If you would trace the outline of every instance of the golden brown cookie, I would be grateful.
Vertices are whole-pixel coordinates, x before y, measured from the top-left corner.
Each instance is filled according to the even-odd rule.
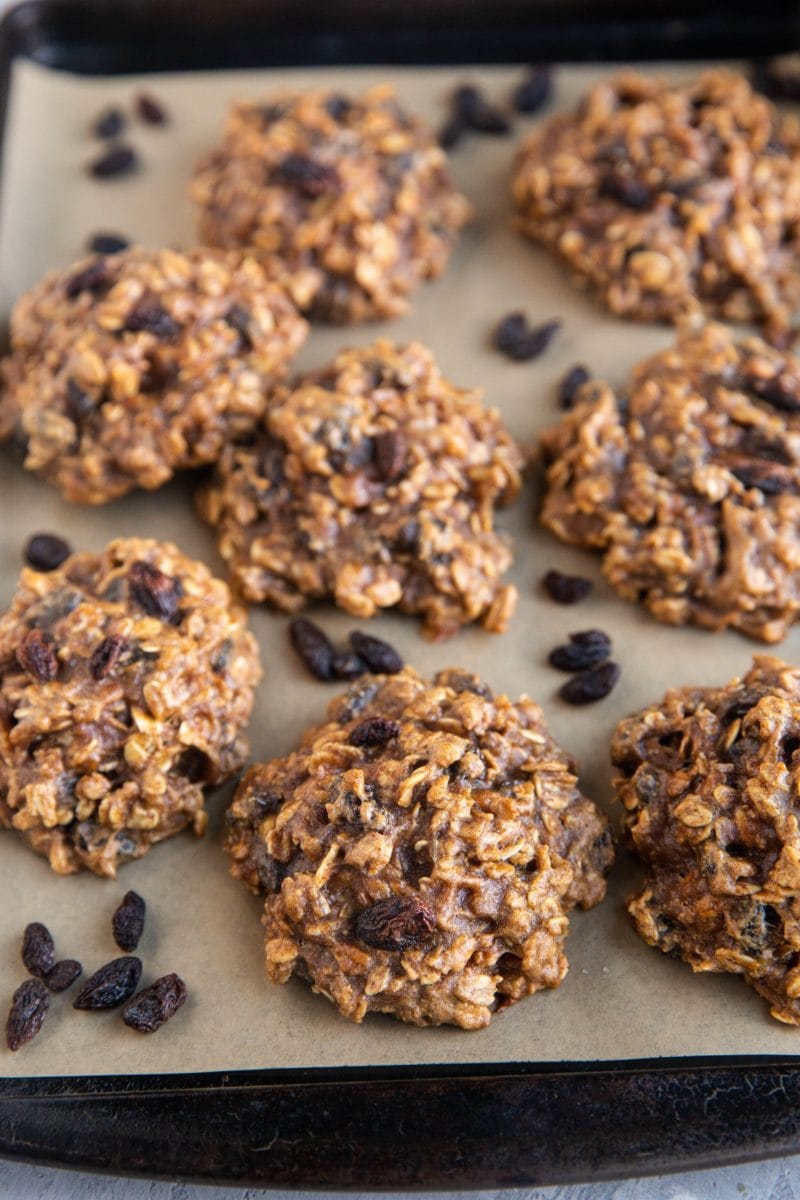
[[[220,553],[229,566],[235,584],[249,601],[266,601],[292,612],[314,599],[330,597],[343,609],[364,619],[389,606],[422,616],[427,634],[446,637],[466,622],[479,621],[494,632],[503,630],[516,602],[516,589],[500,581],[511,560],[510,548],[494,528],[494,507],[510,501],[518,492],[522,456],[503,426],[497,410],[484,408],[477,392],[458,389],[443,378],[429,351],[417,343],[402,347],[381,340],[369,348],[343,351],[328,368],[305,377],[293,390],[280,389],[266,414],[254,445],[229,446],[220,459],[213,482],[199,493],[199,512],[216,528]]]
[[[624,393],[602,382],[582,386],[574,409],[541,440],[548,467],[541,521],[563,541],[603,551],[603,571],[617,591],[628,600],[642,602],[658,619],[670,623],[691,623],[715,630],[731,627],[766,642],[780,641],[800,614],[800,360],[753,337],[738,339],[723,326],[712,324],[698,330],[684,329],[673,347],[638,364]]]
[[[221,145],[199,162],[190,193],[198,209],[199,236],[210,245],[252,248],[262,259],[295,276],[293,295],[312,318],[347,323],[398,315],[407,310],[409,295],[425,280],[437,277],[443,270],[460,229],[469,216],[469,205],[453,186],[446,171],[446,157],[426,124],[404,112],[389,86],[379,86],[353,98],[329,90],[277,95],[264,102],[238,102],[229,112]]]
[[[253,257],[199,249],[182,252],[136,248],[108,256],[98,256],[46,277],[17,302],[11,320],[12,355],[4,365],[4,388],[0,398],[0,440],[12,437],[24,455],[24,465],[57,486],[73,502],[99,504],[136,488],[157,489],[176,471],[212,462],[229,439],[251,432],[265,409],[272,386],[286,374],[290,360],[305,340],[307,327],[282,286],[269,279]]]
[[[261,673],[255,640],[247,630],[244,610],[232,605],[227,586],[171,545],[143,539],[119,539],[100,554],[76,553],[49,574],[25,568],[8,612],[0,616],[0,826],[15,830],[62,875],[84,868],[113,877],[119,864],[142,856],[150,846],[189,825],[201,834],[206,824],[203,786],[217,784],[242,766],[249,746],[243,734]]]
[[[574,112],[551,117],[524,142],[515,164],[513,195],[522,231],[560,255],[578,282],[595,290],[612,312],[639,320],[669,320],[698,308],[732,320],[764,322],[771,337],[784,338],[800,305],[800,127],[796,117],[782,115],[739,74],[728,70],[706,71],[693,83],[673,87],[661,79],[626,70],[590,89]]]
[[[572,906],[592,907],[602,899],[613,854],[607,821],[577,787],[574,762],[550,738],[540,708],[525,697],[516,704],[493,693],[474,676],[458,670],[440,671],[429,684],[408,667],[399,674],[360,681],[328,706],[328,722],[306,732],[300,748],[286,757],[251,767],[241,782],[228,815],[227,847],[234,875],[265,894],[266,969],[273,982],[286,982],[294,972],[307,979],[349,1019],[360,1022],[368,1011],[385,1012],[418,1026],[451,1023],[470,1030],[488,1025],[493,1013],[544,987],[557,987],[568,968],[563,948]]]

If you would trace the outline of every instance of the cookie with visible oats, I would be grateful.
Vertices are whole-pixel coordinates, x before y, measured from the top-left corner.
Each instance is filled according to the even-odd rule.
[[[150,846],[188,826],[201,834],[206,824],[203,788],[220,782],[242,766],[249,746],[243,735],[260,672],[256,642],[247,630],[244,610],[232,604],[227,586],[171,545],[140,539],[119,539],[99,554],[75,553],[52,572],[24,569],[9,610],[0,617],[0,827],[14,830],[61,875],[85,869],[113,878],[120,863],[143,856]]]
[[[630,845],[648,868],[644,886],[628,905],[637,930],[647,943],[688,963],[694,971],[731,972],[739,975],[770,1003],[773,1018],[800,1026],[800,805],[797,798],[800,770],[800,672],[773,657],[758,656],[746,676],[721,687],[672,689],[661,702],[621,721],[612,740],[612,759],[619,772],[614,785],[625,810],[625,824]]]
[[[138,488],[155,489],[170,479],[175,471],[211,463],[229,440],[252,431],[264,411],[272,386],[286,374],[290,360],[303,342],[308,328],[282,286],[268,277],[254,258],[201,248],[182,252],[136,248],[107,256],[98,256],[47,277],[18,300],[11,318],[12,355],[4,363],[4,385],[0,398],[0,440],[12,437],[24,456],[24,466],[57,486],[69,500],[96,505]]]
[[[637,364],[625,393],[600,382],[583,385],[575,408],[541,440],[548,467],[541,521],[565,542],[603,551],[603,572],[623,598],[643,603],[660,621],[697,625],[714,630],[732,627],[754,638],[773,643],[784,637],[800,613],[800,360],[754,337],[737,338],[725,327],[715,324],[683,331],[674,346]]]
[[[442,273],[459,232],[469,215],[469,205],[449,180],[444,153],[428,126],[403,111],[389,86],[379,86],[353,98],[334,91],[277,94],[265,101],[236,102],[229,112],[221,144],[199,163],[191,186],[201,240],[212,245],[249,248],[294,277],[293,295],[311,318],[337,322],[353,322],[399,315],[407,311],[409,295],[424,281]]]
[[[540,708],[525,697],[516,703],[494,694],[474,676],[458,670],[441,671],[428,683],[407,667],[400,674],[359,681],[329,706],[327,722],[306,732],[299,748],[286,757],[250,767],[240,784],[228,814],[226,843],[234,875],[265,895],[266,967],[271,981],[284,984],[295,973],[332,1001],[344,1016],[358,1023],[372,1010],[418,1025],[454,1024],[469,1030],[486,1026],[494,1013],[543,988],[557,987],[568,969],[564,946],[572,906],[592,907],[602,899],[613,852],[607,821],[577,787],[574,763],[550,737]]]
[[[511,561],[510,548],[494,528],[494,508],[516,496],[523,459],[495,410],[483,407],[478,392],[459,389],[443,378],[429,351],[416,342],[404,347],[381,340],[368,348],[342,351],[330,366],[301,380],[293,390],[279,388],[253,445],[229,445],[218,463],[214,479],[198,496],[199,512],[216,528],[219,548],[236,585],[249,601],[267,601],[290,612],[315,599],[328,598],[352,614],[365,619],[390,606],[422,617],[426,634],[446,637],[466,622],[479,621],[489,630],[502,631],[516,603],[516,589],[501,580]]]
[[[739,74],[728,70],[707,71],[692,83],[672,86],[660,78],[626,70],[590,89],[572,113],[559,114],[544,122],[523,144],[517,156],[512,188],[520,229],[564,259],[577,281],[596,292],[612,312],[637,320],[669,320],[698,308],[734,321],[764,323],[769,339],[785,340],[800,303],[800,127],[796,116],[781,114]]]

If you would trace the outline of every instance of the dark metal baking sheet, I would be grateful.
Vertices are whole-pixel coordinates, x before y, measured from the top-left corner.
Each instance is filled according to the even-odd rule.
[[[730,1058],[515,1066],[271,1071],[123,1077],[7,1080],[0,1082],[0,1153],[13,1157],[116,1171],[300,1187],[441,1187],[518,1186],[731,1163],[800,1149],[800,1068],[791,1060]],[[722,56],[782,52],[800,43],[799,6],[764,2],[754,23],[751,3],[693,4],[496,0],[468,4],[438,0],[329,3],[324,0],[30,0],[7,15],[0,28],[0,101],[4,114],[12,62],[23,55],[50,67],[92,74],[302,63],[458,62]]]

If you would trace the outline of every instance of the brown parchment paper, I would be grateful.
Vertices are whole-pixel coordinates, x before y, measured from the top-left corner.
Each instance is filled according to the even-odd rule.
[[[172,1023],[148,1039],[125,1028],[118,1015],[73,1012],[68,996],[55,996],[43,1033],[16,1055],[0,1048],[0,1075],[56,1075],[356,1065],[624,1059],[647,1056],[800,1053],[800,1032],[770,1020],[765,1003],[733,976],[703,976],[643,945],[629,925],[622,903],[636,884],[637,869],[622,851],[604,903],[590,913],[574,913],[567,948],[571,969],[562,987],[521,1001],[482,1032],[407,1027],[381,1016],[353,1026],[302,983],[272,986],[263,974],[260,902],[229,877],[221,842],[222,815],[230,789],[210,796],[211,822],[205,839],[179,835],[121,871],[116,883],[87,876],[58,878],[11,833],[0,833],[0,1009],[25,975],[18,953],[25,923],[42,919],[55,934],[58,955],[79,957],[89,972],[118,953],[110,934],[110,913],[130,886],[148,900],[148,921],[140,949],[147,980],[174,969],[187,980],[191,998]],[[0,234],[0,314],[4,321],[15,297],[45,271],[78,258],[92,231],[120,231],[148,245],[191,243],[194,227],[185,189],[195,158],[218,137],[225,107],[234,97],[264,94],[271,86],[334,83],[345,90],[392,78],[404,103],[440,123],[448,90],[459,80],[476,78],[501,98],[519,73],[508,69],[352,69],[222,73],[106,80],[78,79],[23,62],[15,67],[3,171]],[[514,698],[525,691],[543,704],[555,736],[579,757],[584,790],[607,806],[611,795],[607,743],[618,717],[659,697],[668,685],[718,684],[746,670],[755,646],[737,635],[669,628],[613,596],[591,555],[565,548],[535,526],[535,483],[499,521],[514,538],[521,603],[508,633],[500,637],[469,629],[444,644],[425,643],[411,619],[384,616],[370,625],[425,674],[450,665],[473,669]],[[578,360],[618,384],[638,358],[669,343],[669,329],[623,324],[573,289],[551,258],[513,233],[507,183],[512,152],[533,121],[520,118],[513,138],[472,138],[453,155],[453,173],[475,205],[475,217],[443,278],[419,292],[408,317],[378,326],[314,330],[298,366],[321,365],[344,344],[365,344],[380,334],[425,340],[455,383],[481,386],[523,444],[558,417],[554,384]],[[112,536],[136,534],[169,539],[222,572],[212,537],[190,508],[191,479],[92,510],[66,504],[52,487],[27,476],[5,451],[0,454],[0,604],[12,596],[24,541],[34,530],[59,530],[76,546],[100,549]],[[306,679],[286,645],[286,617],[258,608],[251,613],[266,669],[250,730],[254,757],[281,755],[294,745],[306,725],[319,721],[336,687]],[[594,625],[610,631],[624,676],[610,699],[585,709],[568,709],[554,695],[565,678],[545,665],[546,653],[570,631]],[[129,133],[145,164],[134,178],[97,183],[81,170],[99,147],[87,131],[96,114],[110,103],[127,105],[140,87],[155,92],[170,109],[171,123],[161,130],[134,124]],[[488,335],[499,316],[522,307],[534,321],[562,317],[563,330],[540,362],[511,364],[488,348]],[[559,607],[539,594],[537,581],[550,566],[591,575],[596,595],[577,608]],[[555,106],[566,106],[607,68],[561,69]],[[338,639],[354,626],[352,617],[321,606],[312,613]],[[780,648],[789,662],[799,660],[799,629]],[[662,68],[674,78],[691,76],[699,67]]]

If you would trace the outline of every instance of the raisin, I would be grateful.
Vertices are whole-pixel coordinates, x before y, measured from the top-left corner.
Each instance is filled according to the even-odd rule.
[[[339,680],[352,680],[358,678],[367,672],[367,665],[359,655],[342,651],[334,654],[331,664],[332,677]]]
[[[27,925],[24,931],[22,949],[22,962],[30,974],[36,976],[44,976],[51,968],[55,960],[55,951],[53,938],[46,926],[39,922],[34,922]]]
[[[586,598],[593,589],[592,581],[586,578],[561,572],[556,570],[550,570],[542,577],[542,586],[551,598],[558,603],[568,605],[574,604]]]
[[[103,139],[113,139],[123,132],[127,122],[124,114],[119,108],[110,108],[101,113],[94,121],[91,130],[94,136]]]
[[[403,660],[391,644],[372,635],[366,634],[355,629],[349,636],[349,641],[354,651],[366,664],[370,672],[374,674],[396,674],[403,669]]]
[[[512,106],[517,112],[531,115],[540,111],[551,98],[553,87],[552,71],[546,66],[539,65],[530,67],[526,78],[514,88],[511,97]]]
[[[37,979],[28,979],[21,984],[13,994],[12,1003],[6,1026],[6,1043],[9,1049],[14,1051],[34,1037],[42,1027],[50,1004],[49,995],[44,983]]]
[[[57,535],[43,533],[33,535],[26,544],[24,552],[24,558],[31,567],[40,572],[49,572],[58,568],[69,556],[72,552],[69,543]]]
[[[457,114],[452,116],[444,123],[439,132],[438,137],[438,142],[442,149],[449,150],[454,148],[462,138],[467,131],[467,126],[463,119],[460,115]]]
[[[89,661],[89,672],[94,680],[100,680],[114,673],[123,655],[129,648],[130,642],[120,635],[111,635],[102,640],[93,653]]]
[[[323,681],[329,681],[334,677],[332,664],[335,656],[335,649],[329,638],[316,624],[305,618],[294,618],[289,623],[289,637],[292,646],[311,674],[316,678]]]
[[[233,642],[231,638],[225,638],[209,662],[213,673],[218,674],[222,674],[228,666],[233,649]]]
[[[128,315],[123,328],[130,332],[147,332],[163,340],[169,340],[177,336],[181,331],[181,327],[158,302],[143,302],[134,307]]]
[[[112,931],[115,942],[123,951],[130,952],[136,949],[143,932],[144,927],[146,906],[142,897],[131,889],[125,895],[112,916]]]
[[[760,399],[781,411],[791,413],[800,412],[800,388],[788,381],[783,380],[778,376],[771,379],[755,379],[746,381],[746,386]]]
[[[54,964],[44,977],[44,981],[48,989],[52,992],[61,992],[68,989],[82,973],[82,964],[76,960],[70,959],[64,959]]]
[[[389,898],[377,902],[359,913],[355,921],[355,938],[365,945],[373,948],[394,951],[409,949],[428,941],[435,926],[435,917],[430,907],[419,897]]]
[[[567,410],[572,408],[578,389],[592,377],[585,366],[578,364],[570,369],[561,379],[558,386],[558,400],[560,408]]]
[[[207,783],[211,781],[214,775],[213,767],[207,754],[195,746],[188,746],[180,755],[175,765],[176,771],[187,778],[192,783]]]
[[[67,279],[64,286],[65,294],[68,299],[73,299],[85,291],[97,295],[111,284],[111,277],[105,257],[99,257],[80,270],[76,272]]]
[[[641,181],[631,176],[618,172],[612,172],[606,174],[601,178],[598,189],[599,196],[612,199],[635,211],[642,211],[650,207],[654,199],[652,190]]]
[[[159,618],[170,623],[175,623],[179,615],[179,602],[181,591],[178,581],[146,562],[140,560],[132,564],[129,574],[130,588],[133,599],[151,616]]]
[[[48,682],[54,680],[58,673],[58,661],[55,649],[55,641],[50,634],[34,627],[28,631],[16,653],[17,660],[21,668],[40,682]]]
[[[550,665],[560,670],[569,672],[582,671],[607,659],[611,651],[611,642],[607,634],[600,630],[587,630],[569,635],[569,644],[560,645],[550,652],[548,659]]]
[[[496,349],[515,361],[529,361],[540,356],[549,345],[560,328],[561,322],[556,319],[531,329],[524,314],[520,312],[513,312],[501,320],[495,329],[493,336],[493,343]]]
[[[559,691],[560,698],[571,705],[582,705],[602,699],[610,693],[617,684],[621,673],[619,665],[611,661],[605,661],[576,675],[564,684]]]
[[[135,150],[129,146],[120,144],[113,147],[91,162],[87,169],[89,174],[97,179],[110,179],[133,173],[140,165],[139,157]]]
[[[479,88],[474,85],[461,85],[455,91],[452,98],[454,113],[468,128],[482,133],[503,135],[509,133],[511,128],[510,122],[504,113],[489,103]]]
[[[339,179],[335,168],[303,155],[289,154],[272,170],[272,181],[295,189],[307,197],[312,198],[338,190]]]
[[[160,978],[129,1000],[122,1011],[123,1022],[128,1026],[142,1033],[154,1032],[173,1016],[184,1003],[187,997],[187,987],[177,974],[171,973]]]
[[[118,253],[129,248],[130,241],[120,234],[100,232],[92,235],[88,241],[87,248],[92,252],[107,255]]]
[[[140,93],[135,97],[134,106],[136,114],[144,123],[154,126],[165,126],[168,122],[168,114],[162,103],[149,93]]]
[[[402,434],[395,430],[387,430],[376,435],[374,439],[374,460],[380,479],[387,483],[393,482],[404,474],[407,456],[407,443]]]
[[[400,728],[399,724],[395,721],[379,717],[372,717],[362,720],[351,732],[349,738],[351,744],[360,747],[372,747],[384,745],[398,735]]]
[[[347,97],[341,94],[333,94],[325,101],[325,109],[334,121],[339,121],[350,112],[353,107],[353,102]]]
[[[243,306],[233,305],[224,316],[225,321],[239,336],[241,350],[248,351],[253,348],[253,342],[250,330],[251,314]]]
[[[116,1007],[128,999],[136,989],[141,975],[142,967],[141,959],[134,956],[123,956],[110,961],[96,971],[84,985],[73,1003],[73,1007],[79,1010],[102,1010]]]
[[[766,494],[776,494],[795,490],[797,486],[795,472],[777,463],[755,461],[731,465],[729,468],[732,474],[747,488],[755,488]]]

